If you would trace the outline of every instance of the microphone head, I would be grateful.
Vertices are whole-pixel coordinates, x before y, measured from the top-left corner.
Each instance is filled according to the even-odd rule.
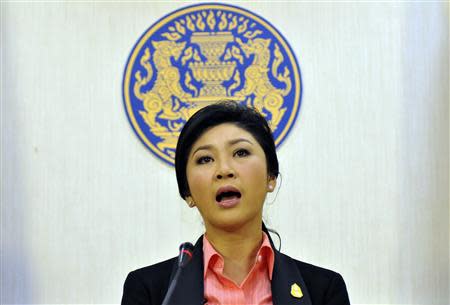
[[[191,243],[187,242],[180,244],[180,250],[178,262],[178,266],[182,268],[186,266],[191,260],[193,256],[193,253],[194,247]]]

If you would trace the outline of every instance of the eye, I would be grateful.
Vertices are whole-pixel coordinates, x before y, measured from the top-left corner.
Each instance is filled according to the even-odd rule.
[[[197,164],[205,164],[211,162],[213,159],[209,156],[203,156],[199,157],[196,161]]]
[[[245,157],[251,154],[250,153],[247,149],[238,149],[234,154],[234,156],[241,157]]]

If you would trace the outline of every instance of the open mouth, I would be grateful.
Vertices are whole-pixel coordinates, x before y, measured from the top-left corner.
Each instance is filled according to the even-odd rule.
[[[227,191],[219,193],[216,197],[216,201],[219,202],[231,199],[237,198],[241,198],[241,194],[240,192],[232,191]]]
[[[230,200],[237,199],[241,198],[241,193],[238,189],[233,186],[226,186],[219,188],[219,189],[216,194],[216,200],[218,203],[225,202]]]

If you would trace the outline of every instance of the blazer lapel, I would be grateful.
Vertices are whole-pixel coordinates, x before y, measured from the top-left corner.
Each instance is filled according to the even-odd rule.
[[[298,268],[294,261],[289,257],[275,250],[275,258],[272,282],[272,300],[274,305],[283,305],[287,304],[304,305],[312,305],[311,299],[306,286]],[[296,284],[298,286],[291,287]]]
[[[170,304],[173,305],[202,305],[204,301],[203,269],[203,251],[202,236],[197,241],[194,248],[192,261],[186,266],[180,275],[179,280],[172,296]],[[176,264],[172,272],[171,279],[174,275],[178,267]]]

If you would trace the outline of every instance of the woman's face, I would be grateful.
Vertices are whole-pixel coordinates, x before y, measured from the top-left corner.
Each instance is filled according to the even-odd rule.
[[[261,225],[263,204],[267,193],[273,190],[276,182],[275,178],[269,179],[267,169],[265,153],[255,138],[247,131],[231,123],[224,123],[207,130],[193,145],[187,163],[187,178],[191,195],[187,199],[188,201],[192,199],[202,215],[207,230],[212,227],[229,230],[238,229],[245,225]]]

